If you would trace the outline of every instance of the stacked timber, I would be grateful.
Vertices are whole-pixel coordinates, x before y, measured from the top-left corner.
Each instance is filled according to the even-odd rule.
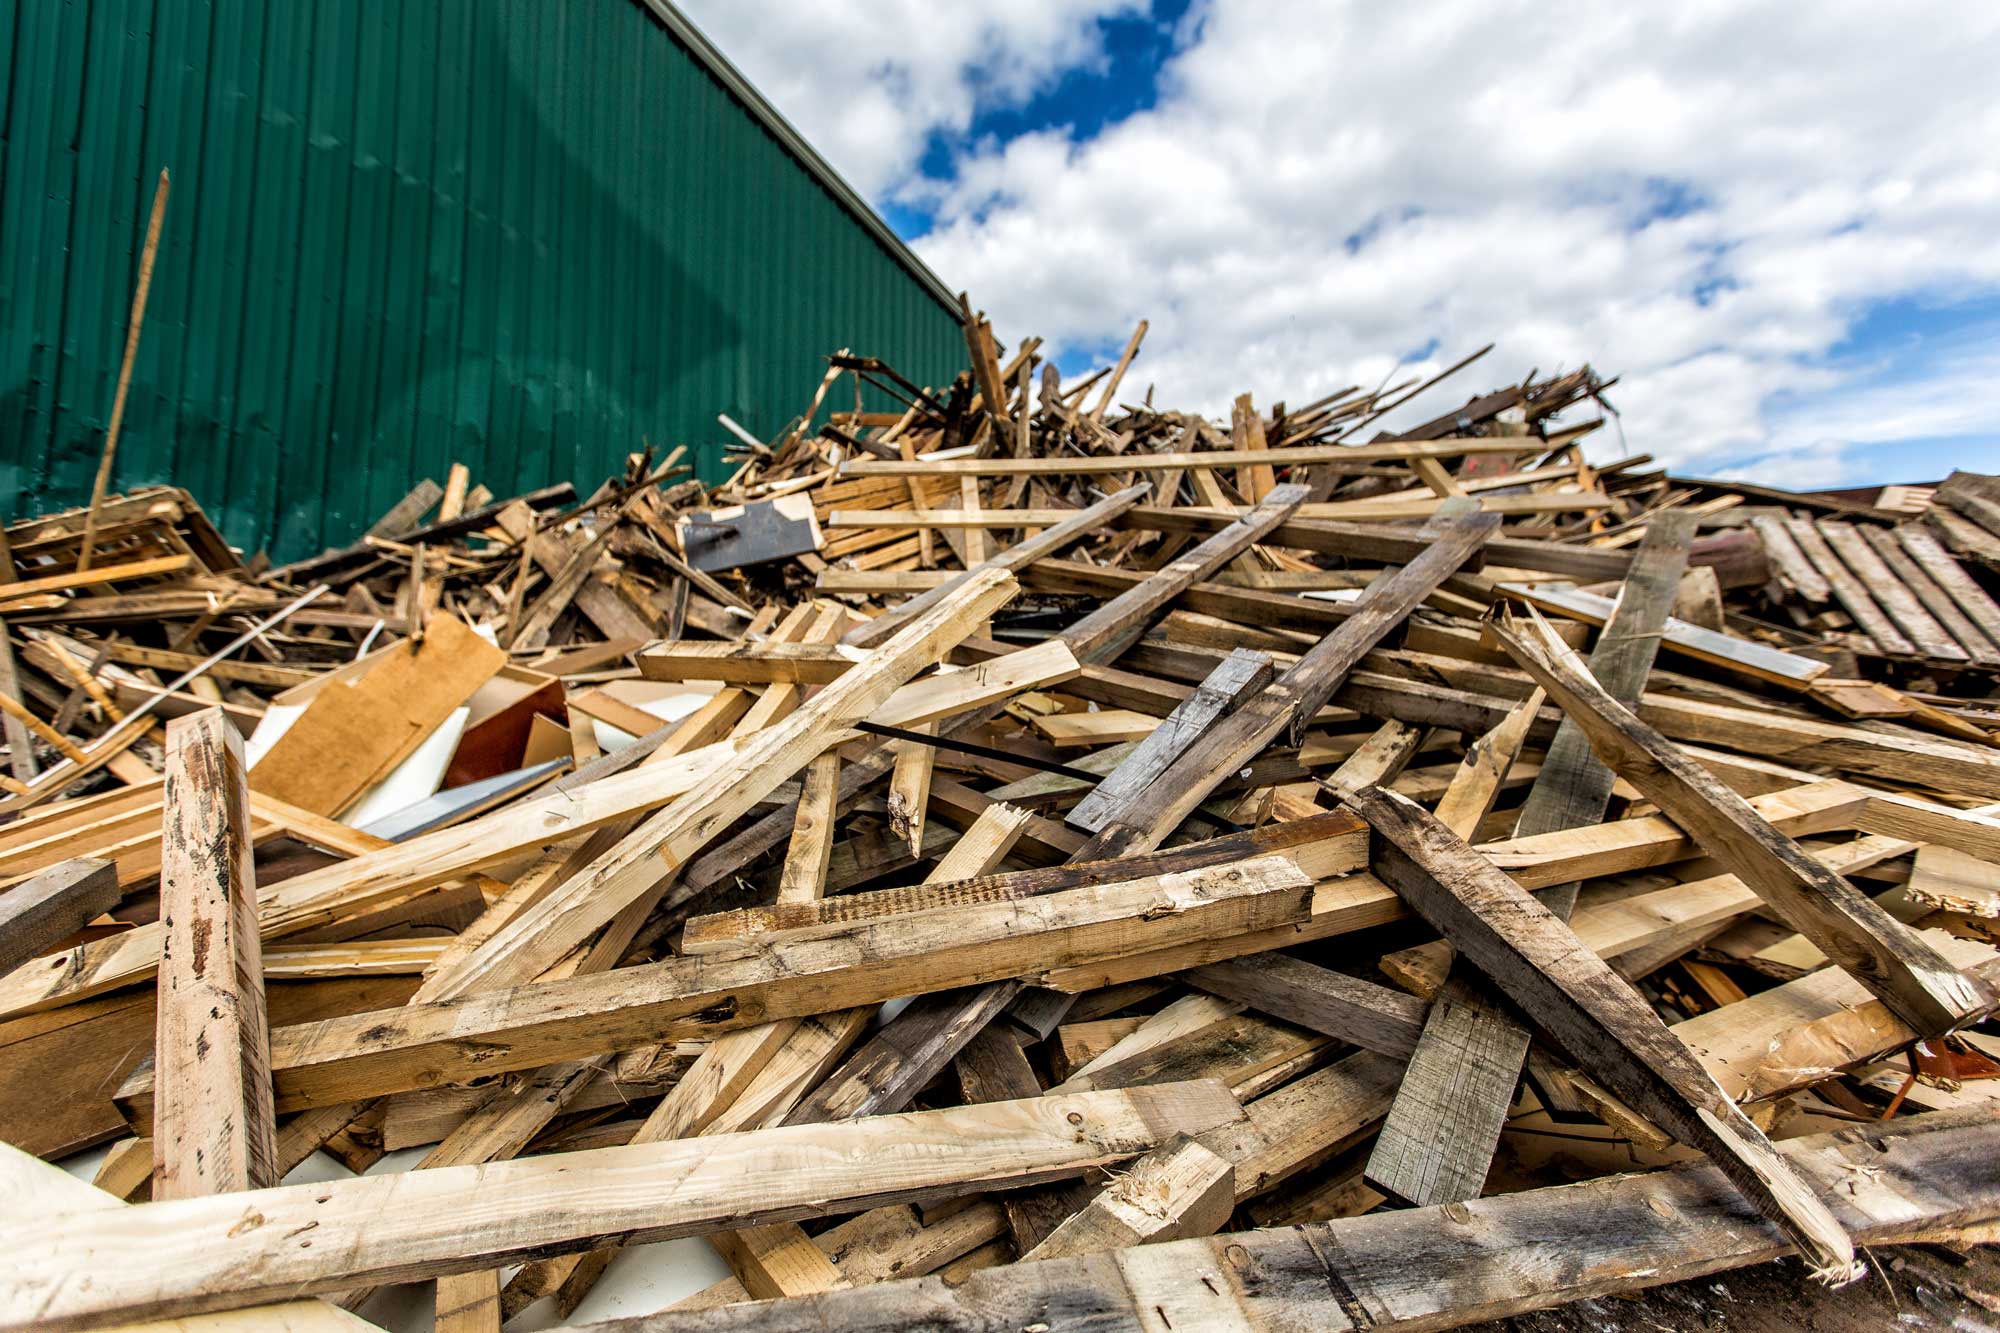
[[[843,350],[775,438],[725,420],[733,471],[712,489],[647,451],[582,498],[571,483],[499,500],[455,466],[343,547],[281,568],[231,552],[185,493],[155,490],[8,527],[1,690],[9,722],[0,856],[0,1329],[109,1327],[229,1312],[247,1328],[405,1327],[414,1304],[457,1333],[636,1315],[623,1329],[1445,1327],[1772,1261],[1798,1281],[1852,1282],[1862,1248],[1919,1240],[1969,1251],[2000,1218],[2000,1084],[2000,715],[1993,478],[1867,496],[1797,495],[1584,457],[1607,382],[1588,369],[1501,386],[1390,434],[1377,423],[1445,377],[1203,417],[1132,390],[1143,324],[1114,365],[1067,386],[1030,339],[1006,355],[968,306],[966,373],[940,387]],[[658,1242],[700,1236],[715,1268],[659,1270]]]

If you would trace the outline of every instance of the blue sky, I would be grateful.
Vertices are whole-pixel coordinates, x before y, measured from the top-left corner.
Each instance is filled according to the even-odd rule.
[[[1588,363],[1619,380],[1622,440],[1683,472],[1827,487],[1937,478],[1956,465],[2000,472],[2000,100],[1989,91],[2000,53],[2000,7],[1910,0],[1892,26],[1861,0],[1768,0],[1618,8],[1561,0],[1418,0],[1392,7],[1353,0],[968,0],[942,7],[911,0],[692,0],[693,16],[941,274],[991,313],[1002,340],[1042,335],[1067,374],[1114,356],[1139,318],[1152,325],[1133,389],[1215,414],[1239,391],[1300,402],[1346,384],[1435,370],[1491,340],[1493,355],[1410,410],[1427,416],[1499,381]],[[1602,458],[1619,453],[1619,436],[1603,431]]]

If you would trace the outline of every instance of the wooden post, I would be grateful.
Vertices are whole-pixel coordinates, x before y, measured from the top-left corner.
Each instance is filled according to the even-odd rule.
[[[275,1185],[275,1126],[246,775],[241,739],[220,708],[173,719],[168,725],[160,904],[167,935],[159,975],[155,1086],[155,1199],[170,1201]]]

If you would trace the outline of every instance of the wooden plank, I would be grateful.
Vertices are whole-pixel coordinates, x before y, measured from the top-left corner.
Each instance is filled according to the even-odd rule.
[[[1456,437],[1430,441],[1274,448],[1256,451],[1210,450],[1195,452],[1156,452],[1138,456],[1117,455],[992,458],[919,459],[912,461],[860,460],[843,463],[842,476],[932,476],[1092,475],[1140,470],[1164,471],[1263,464],[1280,465],[1392,461],[1420,457],[1448,458],[1487,453],[1519,453],[1520,442],[1483,437]]]
[[[1522,627],[1502,623],[1494,630],[1511,655],[1551,693],[1589,738],[1593,747],[1760,895],[1791,926],[1866,985],[1922,1033],[1945,1032],[2000,1003],[2000,994],[1960,973],[1840,876],[1806,855],[1794,841],[1773,829],[1747,802],[1608,695],[1566,645],[1546,632],[1531,640]]]
[[[1057,958],[1067,963],[1280,927],[1305,916],[1310,881],[1282,857],[1264,857],[1223,867],[901,919],[882,929],[831,927],[776,949],[682,959],[426,1003],[273,1033],[273,1064],[279,1108],[288,1111],[524,1068],[652,1043],[705,1038],[735,1028],[955,987],[1019,978]],[[135,1078],[119,1094],[133,1116],[144,1120],[151,1080]]]
[[[1190,1138],[1181,1138],[1169,1141],[1133,1162],[1128,1170],[1034,1248],[1019,1257],[1026,1263],[1213,1234],[1226,1225],[1235,1205],[1233,1165]]]
[[[1415,1049],[1428,1005],[1414,997],[1275,952],[1205,965],[1182,975],[1187,984],[1250,1006],[1266,1014],[1381,1054],[1406,1060]]]
[[[1464,967],[1454,967],[1432,1001],[1423,1036],[1364,1171],[1371,1186],[1419,1205],[1442,1204],[1479,1197],[1529,1048],[1530,1034],[1479,975]],[[1592,655],[1592,668],[1618,697],[1638,698],[1654,660],[1695,528],[1692,515],[1653,515]],[[1517,823],[1517,834],[1531,837],[1595,823],[1607,810],[1616,775],[1595,756],[1578,724],[1566,718],[1559,728]],[[1576,884],[1557,881],[1542,901],[1554,916],[1566,919],[1575,901]]]
[[[1926,610],[1909,588],[1905,587],[1856,526],[1828,521],[1818,525],[1821,535],[1921,654],[1943,661],[1968,661],[1970,656]]]
[[[72,1328],[124,1318],[195,1313],[367,1283],[465,1271],[613,1236],[640,1243],[715,1229],[748,1217],[791,1220],[975,1188],[1026,1184],[1073,1175],[1148,1151],[1176,1133],[1199,1133],[1241,1117],[1239,1105],[1220,1085],[1196,1083],[1071,1096],[643,1145],[250,1192],[239,1196],[138,1205],[118,1214],[68,1215],[0,1226],[11,1257],[0,1283],[0,1328]],[[100,1277],[86,1289],[70,1280],[79,1262]],[[311,1247],[296,1243],[302,1226],[314,1232]],[[252,1212],[263,1224],[242,1226]]]
[[[1831,586],[1806,557],[1777,513],[1760,513],[1751,518],[1751,525],[1762,541],[1767,558],[1774,567],[1779,578],[1792,592],[1812,603],[1824,603],[1832,597]]]
[[[119,1198],[11,1145],[0,1142],[0,1214],[15,1216],[66,1214],[84,1216],[104,1214],[123,1207]],[[165,1320],[120,1324],[121,1333],[379,1333],[376,1326],[324,1302],[307,1299],[217,1313],[199,1321]]]
[[[1851,977],[1835,968],[1826,968],[1676,1024],[1673,1029],[1729,1094],[1741,1101],[1768,1099],[1825,1080],[1833,1071],[1884,1058],[1919,1039],[1919,1035]],[[1943,955],[1990,981],[2000,976],[2000,965],[1988,944],[1955,938],[1942,930],[1925,931],[1925,939]]]
[[[997,868],[1028,829],[1030,811],[997,802],[982,810],[974,821],[939,860],[925,880],[925,884],[947,884],[976,877]]]
[[[1123,760],[1063,818],[1072,827],[1091,833],[1098,832],[1118,808],[1147,788],[1209,726],[1226,715],[1271,678],[1272,664],[1269,654],[1238,648],[1212,671],[1186,700],[1182,701],[1160,726],[1150,731]]]
[[[1366,653],[1484,542],[1498,524],[1491,516],[1473,515],[1446,521],[1433,544],[1410,565],[1382,574],[1364,594],[1352,615],[1260,693],[1189,746],[1150,787],[1122,808],[1096,835],[1082,859],[1112,858],[1157,847],[1232,773],[1250,761],[1281,733],[1289,730],[1292,745],[1302,743],[1304,728]]]
[[[811,761],[807,766],[794,829],[780,876],[776,901],[781,904],[814,902],[822,896],[836,829],[840,758],[837,750],[829,750]]]
[[[155,1198],[174,1201],[260,1188],[276,1184],[275,1131],[254,864],[241,737],[217,709],[172,720],[168,725],[160,907],[167,929],[160,969],[156,1051]]]
[[[925,822],[929,806],[936,747],[916,740],[897,740],[890,744],[896,755],[885,800],[891,832],[908,846],[913,856],[922,855]],[[937,729],[934,723],[912,729],[923,735],[934,735]]]
[[[1880,559],[1900,582],[1914,594],[1922,605],[1966,651],[1973,662],[1986,667],[2000,666],[2000,644],[1988,638],[1972,620],[1967,617],[1950,595],[1904,548],[1891,530],[1864,525],[1858,529]]]
[[[2000,608],[1930,533],[1915,525],[1902,525],[1894,532],[1913,561],[1925,571],[1990,641],[2000,646]]]
[[[1909,897],[1929,907],[1985,918],[2000,918],[2000,867],[1952,848],[1933,844],[1917,848],[1910,879],[1904,890]]]
[[[429,620],[422,643],[392,647],[359,679],[330,681],[315,695],[306,710],[260,760],[250,776],[253,789],[320,815],[336,816],[397,765],[504,664],[507,656],[455,617],[440,613]]]
[[[123,896],[117,866],[110,860],[80,857],[59,863],[0,893],[0,974],[5,974],[82,929],[91,919],[115,907]]]
[[[1095,711],[1055,714],[1034,719],[1033,728],[1058,751],[1089,749],[1143,740],[1164,724],[1160,717],[1130,709],[1100,709]]]
[[[802,683],[821,684],[833,682],[855,665],[858,656],[830,645],[748,640],[724,643],[682,642],[659,646],[637,655],[634,660],[644,678],[663,681],[716,680],[734,684]]]
[[[1407,798],[1378,790],[1353,795],[1348,801],[1380,835],[1376,872],[1554,1037],[1587,1072],[1652,1121],[1704,1152],[1759,1211],[1787,1232],[1816,1274],[1836,1283],[1859,1276],[1851,1240],[1818,1195],[1786,1166],[1784,1160],[1632,988],[1578,941],[1566,924]]]
[[[1423,728],[1392,720],[1382,724],[1336,768],[1323,784],[1335,792],[1391,783],[1421,745],[1425,732]]]
[[[976,879],[962,874],[956,847],[922,884],[842,895],[814,903],[738,909],[690,919],[684,928],[682,948],[687,955],[740,952],[745,947],[769,948],[789,940],[807,938],[840,924],[879,920],[909,913],[958,911],[973,905],[1039,896],[1086,886],[1221,866],[1268,855],[1283,855],[1313,878],[1329,878],[1366,866],[1366,830],[1352,815],[1328,811],[1316,816],[1128,858],[1019,871]],[[996,802],[982,811],[974,826],[1005,806]]]
[[[821,1124],[901,1110],[950,1063],[964,1045],[1011,1001],[1020,988],[1015,981],[919,996],[888,1021],[825,1082],[811,1092],[783,1121],[789,1125]]]
[[[800,1300],[585,1326],[574,1333],[768,1333],[776,1329],[979,1329],[999,1324],[992,1312],[1004,1311],[1007,1326],[1086,1328],[1428,1330],[1492,1320],[1781,1259],[1790,1247],[1778,1228],[1746,1215],[1739,1195],[1712,1165],[1692,1164],[1426,1209],[1392,1210],[1323,1223],[1268,1228],[973,1273],[953,1284],[935,1277],[872,1285]],[[2000,1210],[2000,1175],[1992,1168],[1995,1133],[1981,1116],[1951,1112],[1792,1140],[1777,1146],[1790,1171],[1812,1183],[1857,1242],[1872,1246],[1978,1234]]]
[[[1797,656],[1748,640],[1721,633],[1669,616],[1660,632],[1666,648],[1711,665],[1725,667],[1793,690],[1802,690],[1831,670],[1828,664]],[[1497,586],[1510,597],[1541,609],[1597,626],[1606,625],[1617,606],[1613,599],[1578,590],[1552,589],[1514,583],[1503,583]]]
[[[1739,751],[1789,765],[1823,765],[1904,785],[1919,784],[1944,792],[1960,792],[1990,800],[2000,800],[2000,767],[1994,766],[1992,748],[1898,729],[1865,729],[1859,726],[1789,716],[1766,709],[1735,706],[1652,693],[1642,699],[1636,712],[1646,723],[1675,740]]]
[[[175,554],[33,578],[10,581],[0,586],[0,611],[18,609],[15,604],[47,594],[125,580],[152,577],[182,572],[193,564],[193,556],[186,554]]]
[[[1491,809],[1511,768],[1525,745],[1530,728],[1537,719],[1546,694],[1538,688],[1500,723],[1468,744],[1466,756],[1433,810],[1438,820],[1463,838],[1471,839]]]
[[[1043,1091],[1022,1048],[1020,1036],[1000,1023],[977,1032],[954,1059],[954,1069],[963,1100],[970,1105],[1042,1096]],[[997,1198],[1018,1254],[1026,1254],[1090,1200],[1091,1192],[1078,1182],[1069,1182],[1022,1191],[1010,1191]]]
[[[900,1204],[874,1209],[818,1234],[811,1240],[836,1266],[847,1288],[935,1272],[1001,1235],[1000,1209],[992,1203],[978,1203],[926,1225],[913,1208]],[[675,1311],[711,1311],[751,1299],[743,1284],[731,1277],[668,1307]],[[568,1317],[559,1304],[558,1315]]]
[[[1827,581],[1836,600],[1884,654],[1912,655],[1916,649],[1879,608],[1867,589],[1853,578],[1825,540],[1820,528],[1808,519],[1786,517],[1783,525],[1808,559]]]

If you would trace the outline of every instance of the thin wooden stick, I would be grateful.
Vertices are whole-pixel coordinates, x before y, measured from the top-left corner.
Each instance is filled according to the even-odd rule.
[[[148,226],[131,313],[126,344],[104,447],[95,479],[76,566],[79,572],[89,569],[96,535],[98,513],[108,488],[146,308],[170,184],[168,171],[163,168],[160,173]]]

